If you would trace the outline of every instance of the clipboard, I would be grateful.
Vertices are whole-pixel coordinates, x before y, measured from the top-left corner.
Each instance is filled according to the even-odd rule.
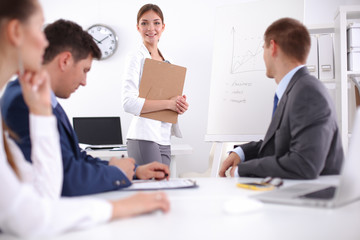
[[[142,76],[139,88],[139,97],[151,100],[166,100],[172,97],[177,96],[182,96],[186,72],[186,68],[165,62],[150,59],[146,58],[144,64]],[[148,118],[165,122],[173,123],[173,124],[177,123],[178,117],[178,113],[170,110],[162,110],[160,111],[140,114],[141,118],[142,117]]]
[[[122,191],[135,191],[156,190],[163,190],[178,189],[197,188],[198,186],[196,182],[196,181],[189,179],[171,179],[169,180],[163,180],[159,181],[155,180],[135,180],[131,183],[133,184],[127,188],[119,189]]]

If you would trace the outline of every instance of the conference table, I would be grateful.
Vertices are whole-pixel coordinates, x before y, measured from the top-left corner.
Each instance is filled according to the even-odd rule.
[[[283,239],[292,240],[309,239],[346,240],[360,240],[360,200],[339,208],[328,209],[272,204],[267,203],[258,208],[248,212],[234,213],[223,210],[226,203],[232,200],[236,201],[261,192],[239,188],[235,184],[239,182],[259,181],[262,179],[250,178],[196,178],[197,188],[165,190],[171,203],[171,209],[168,213],[156,212],[127,219],[118,220],[85,230],[69,232],[52,238],[43,238],[59,240],[98,239],[110,240],[115,239],[129,239],[133,240],[140,239],[230,239]],[[132,195],[133,191],[113,191],[105,193],[92,195],[92,197],[107,199],[117,199]],[[332,183],[337,184],[338,176],[324,176],[310,182]],[[294,180],[285,180],[284,185],[287,186],[304,181]]]

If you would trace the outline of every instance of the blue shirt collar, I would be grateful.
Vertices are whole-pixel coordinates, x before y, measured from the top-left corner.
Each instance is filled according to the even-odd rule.
[[[53,108],[55,108],[57,106],[58,102],[56,97],[53,91],[51,89],[51,94],[50,92],[51,96],[51,103]]]
[[[279,100],[278,102],[280,102],[280,100],[282,97],[290,81],[296,72],[301,68],[305,66],[306,65],[301,65],[294,68],[289,72],[285,75],[278,85],[276,90],[276,94]]]

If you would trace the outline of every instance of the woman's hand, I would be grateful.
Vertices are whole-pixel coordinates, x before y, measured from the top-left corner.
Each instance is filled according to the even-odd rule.
[[[29,108],[29,112],[33,114],[39,115],[48,116],[52,114],[51,102],[50,93],[50,77],[46,71],[42,69],[42,71],[36,73],[32,72],[25,72],[19,79],[22,89],[24,99]]]
[[[172,110],[178,113],[178,114],[182,114],[188,110],[189,105],[186,101],[186,96],[185,95],[181,96],[176,96],[170,99],[174,101],[174,104]]]
[[[146,113],[159,111],[164,110],[169,110],[179,113],[177,114],[182,114],[186,111],[187,111],[189,105],[186,101],[186,96],[184,95],[182,96],[175,96],[167,100],[152,100],[146,99],[142,109],[140,113]]]
[[[113,212],[112,219],[132,217],[138,215],[152,212],[156,210],[160,210],[164,212],[168,212],[170,208],[170,204],[168,199],[165,193],[161,192],[157,192],[155,193],[138,193],[130,197],[123,199],[115,201],[111,201],[113,208]]]

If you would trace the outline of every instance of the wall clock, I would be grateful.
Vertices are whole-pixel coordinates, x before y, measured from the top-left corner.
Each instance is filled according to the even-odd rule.
[[[101,60],[106,59],[110,57],[114,54],[117,49],[118,42],[118,38],[114,30],[107,26],[102,24],[95,24],[88,28],[87,32],[93,37],[93,39],[100,49],[102,54]]]

